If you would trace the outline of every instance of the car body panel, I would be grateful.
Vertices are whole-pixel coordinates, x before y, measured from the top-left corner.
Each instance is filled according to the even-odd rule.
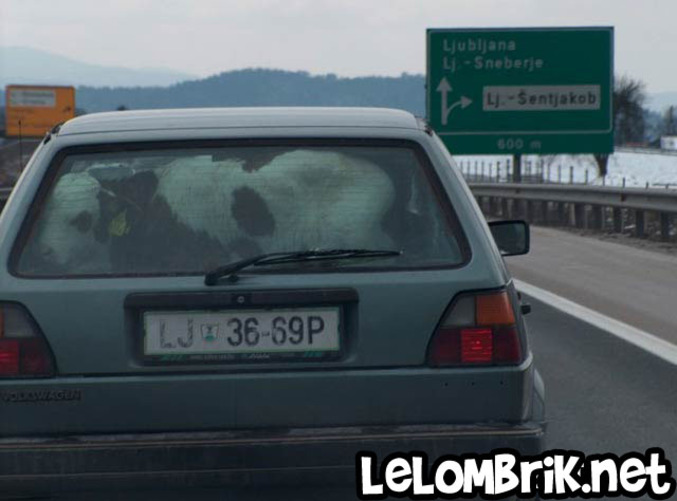
[[[543,386],[535,370],[517,296],[504,263],[474,199],[441,142],[414,117],[403,112],[327,109],[310,112],[298,109],[287,113],[279,109],[267,117],[263,111],[236,111],[206,112],[195,122],[189,118],[195,110],[168,113],[145,112],[76,119],[45,139],[18,183],[0,219],[3,236],[0,245],[0,300],[22,303],[41,328],[55,356],[58,376],[46,379],[0,380],[0,439],[56,436],[65,438],[93,434],[120,434],[266,430],[284,437],[293,429],[324,429],[328,427],[497,424],[532,427],[538,431],[527,438],[530,447],[542,440]],[[389,139],[414,142],[425,152],[465,231],[470,258],[462,266],[425,270],[392,270],[369,273],[345,270],[333,273],[259,273],[245,270],[238,282],[206,287],[202,276],[41,279],[16,277],[9,268],[14,244],[54,156],[65,147],[122,143],[258,139]],[[228,294],[291,291],[315,292],[327,289],[353,290],[357,301],[344,303],[347,347],[341,359],[318,362],[227,363],[154,366],[135,356],[141,334],[126,303],[132,294]],[[513,303],[525,356],[519,366],[431,368],[426,364],[428,342],[448,307],[461,292],[507,290]],[[471,447],[496,443],[479,438]]]
[[[528,456],[540,453],[544,432],[541,425],[525,423],[517,425],[438,425],[308,428],[286,430],[282,433],[262,431],[228,432],[202,432],[159,434],[131,434],[71,436],[68,441],[56,438],[44,438],[0,441],[0,491],[36,495],[67,491],[81,490],[101,492],[120,489],[123,484],[127,490],[157,489],[158,485],[173,492],[183,492],[185,497],[194,498],[200,488],[228,485],[246,485],[257,489],[265,485],[345,485],[355,481],[355,451],[370,451],[380,457],[403,451],[423,451],[433,458],[443,452],[484,454],[496,449],[518,449]]]

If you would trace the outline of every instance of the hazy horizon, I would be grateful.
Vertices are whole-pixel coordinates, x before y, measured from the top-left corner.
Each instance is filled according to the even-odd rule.
[[[396,76],[402,73],[423,74],[425,70],[425,30],[434,27],[455,27],[614,26],[616,34],[616,71],[644,80],[651,93],[677,90],[677,67],[661,62],[671,60],[677,51],[677,39],[674,35],[677,3],[671,0],[647,0],[640,5],[634,0],[373,0],[366,2],[359,0],[198,0],[119,0],[107,3],[73,0],[46,2],[39,0],[0,0],[0,47],[19,46],[45,50],[86,63],[120,67],[166,69],[202,77],[236,69],[261,67],[350,77],[371,75]]]

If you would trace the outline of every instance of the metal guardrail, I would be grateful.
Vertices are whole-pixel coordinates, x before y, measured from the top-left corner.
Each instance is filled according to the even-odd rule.
[[[485,212],[503,217],[522,217],[531,221],[539,220],[547,224],[573,225],[580,228],[605,229],[608,223],[607,211],[611,210],[610,222],[615,232],[622,232],[629,221],[637,237],[645,237],[647,228],[646,219],[647,213],[656,215],[657,229],[661,239],[665,241],[671,241],[673,229],[672,220],[677,211],[677,191],[671,190],[591,186],[585,185],[497,183],[469,183],[470,188]]]
[[[677,155],[677,150],[672,150],[656,148],[634,147],[615,147],[615,151],[626,153],[656,154],[657,155],[670,155],[674,156]]]
[[[622,208],[670,213],[677,214],[677,190],[607,187],[583,185],[507,183],[470,183],[470,187],[476,196],[492,196],[503,198],[550,202],[556,202]]]

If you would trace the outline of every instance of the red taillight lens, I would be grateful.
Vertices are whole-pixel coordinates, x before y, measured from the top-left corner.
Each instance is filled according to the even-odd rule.
[[[493,334],[491,329],[483,328],[472,328],[470,329],[461,329],[460,333],[461,341],[461,361],[464,363],[491,363],[493,358]]]
[[[54,375],[54,367],[51,351],[38,331],[36,326],[23,307],[15,304],[0,304],[0,377],[38,377]]]
[[[429,350],[429,364],[436,366],[467,365],[497,365],[518,364],[522,359],[522,351],[519,333],[509,295],[504,291],[496,293],[485,293],[463,296],[456,301],[433,336]]]
[[[458,330],[452,329],[439,329],[436,333],[432,341],[429,358],[432,365],[438,366],[445,365],[454,365],[461,362],[461,339]]]
[[[20,353],[19,342],[16,340],[1,339],[0,342],[0,375],[19,375],[20,357]]]
[[[46,345],[42,339],[30,339],[21,343],[21,375],[50,375],[53,371],[53,366],[50,353],[47,349]]]
[[[500,364],[518,364],[522,359],[522,352],[519,334],[518,330],[516,326],[494,328],[493,353],[494,362]]]

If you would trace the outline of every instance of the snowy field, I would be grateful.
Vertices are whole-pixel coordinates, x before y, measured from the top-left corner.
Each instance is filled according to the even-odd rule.
[[[647,183],[653,188],[666,188],[677,189],[677,154],[630,152],[626,150],[614,153],[609,159],[607,176],[603,184],[614,186],[622,186],[624,177],[626,186],[631,187],[646,187]],[[573,183],[585,183],[587,170],[588,184],[601,185],[603,181],[597,174],[597,166],[592,155],[558,155],[556,156],[523,156],[523,174],[545,178],[549,177],[550,181],[568,183],[570,179],[570,170],[573,166]],[[477,170],[478,175],[482,173],[482,165],[484,165],[484,175],[495,179],[497,167],[500,171],[501,179],[505,182],[506,174],[506,166],[513,160],[508,156],[455,156],[456,160],[464,172],[473,176]]]

